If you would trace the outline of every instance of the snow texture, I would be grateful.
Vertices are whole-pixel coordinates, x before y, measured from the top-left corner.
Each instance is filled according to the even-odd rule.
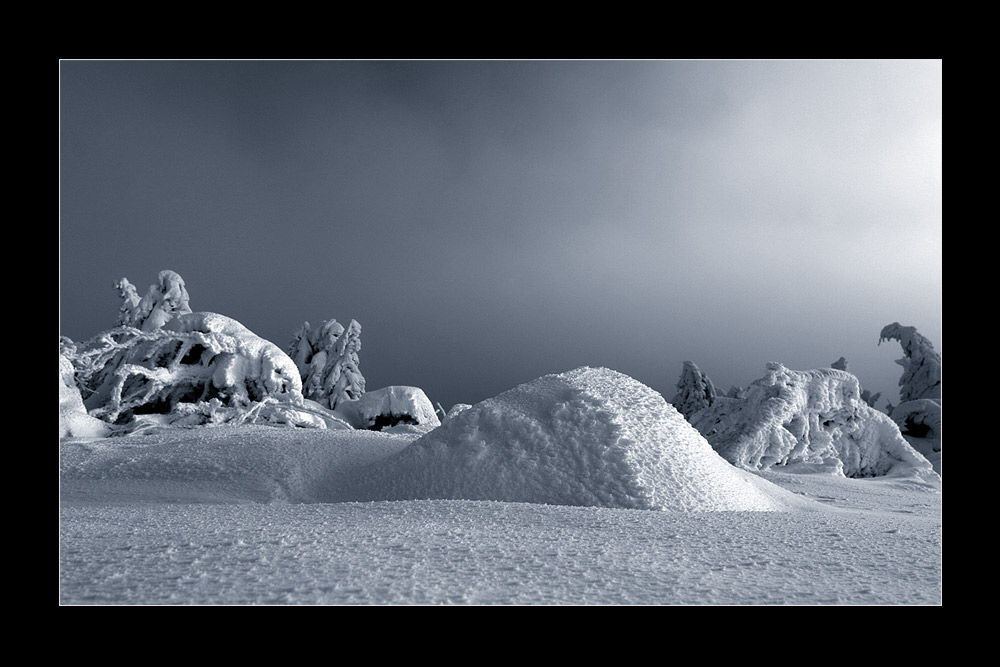
[[[299,369],[304,397],[313,400],[330,409],[336,409],[341,402],[359,399],[365,393],[365,380],[360,370],[359,354],[361,347],[360,333],[361,325],[352,319],[346,329],[334,319],[323,322],[317,329],[312,329],[307,321],[295,333],[287,351]]]
[[[897,321],[884,327],[880,334],[879,344],[886,340],[896,340],[900,342],[905,356],[895,362],[903,367],[904,371],[899,381],[900,389],[900,401],[904,402],[919,399],[941,399],[941,356],[934,350],[931,341],[917,332],[914,326],[902,326]]]
[[[357,428],[380,431],[389,428],[411,432],[424,432],[441,425],[435,409],[423,390],[417,387],[405,386],[391,386],[367,392],[356,401],[343,402],[337,411],[348,416],[348,420]]]
[[[640,605],[940,605],[942,596],[941,487],[902,478],[852,479],[819,474],[758,473],[810,503],[814,511],[764,512],[661,512],[484,501],[424,500],[401,502],[353,502],[343,491],[365,468],[406,448],[417,437],[360,430],[327,431],[250,426],[152,430],[142,434],[101,440],[69,439],[60,440],[59,601],[71,605],[259,605],[314,604]]]
[[[183,279],[176,273],[170,270],[162,270],[158,275],[157,282],[150,286],[146,294],[140,299],[135,288],[126,278],[122,278],[115,286],[122,301],[119,312],[118,326],[127,326],[149,331],[159,329],[175,317],[192,312],[189,303],[189,298]]]
[[[801,371],[790,370],[778,363],[769,363],[764,377],[752,383],[739,398],[720,398],[709,408],[693,415],[692,423],[724,458],[737,466],[754,470],[797,464],[823,467],[850,477],[863,477],[912,473],[933,475],[931,464],[908,444],[893,421],[888,416],[866,404],[861,398],[858,379],[848,372],[832,369]]]
[[[584,367],[562,374],[544,376],[468,408],[417,440],[397,455],[379,463],[357,479],[353,497],[359,500],[463,499],[681,511],[745,510],[750,511],[779,511],[797,503],[797,499],[777,487],[728,464],[661,395],[632,378],[609,369]]]
[[[73,366],[69,359],[61,354],[59,362],[60,384],[60,399],[59,403],[60,413],[59,422],[60,438],[73,437],[79,438],[88,437],[100,438],[108,436],[112,429],[108,424],[89,415],[84,405],[80,392],[75,383]]]
[[[690,361],[684,361],[681,376],[676,386],[677,392],[670,402],[684,417],[690,419],[692,414],[710,406],[716,399],[717,392],[710,378],[699,370],[697,365]]]
[[[211,423],[239,418],[263,419],[281,404],[311,411],[303,405],[299,375],[294,363],[275,345],[257,336],[233,319],[213,313],[188,313],[174,316],[161,328],[144,331],[131,327],[123,327],[105,332],[78,347],[75,358],[78,384],[86,390],[84,401],[90,414],[109,422],[126,421],[139,414],[171,415],[190,424]],[[296,420],[295,414],[289,413],[284,419]],[[316,422],[314,416],[304,417],[307,422]]]

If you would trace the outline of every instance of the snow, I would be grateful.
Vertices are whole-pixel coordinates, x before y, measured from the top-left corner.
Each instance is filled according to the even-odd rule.
[[[392,428],[399,430],[410,430],[406,427],[413,427],[410,432],[425,432],[441,424],[433,405],[422,389],[410,386],[391,386],[367,392],[357,400],[344,402],[338,407],[338,411],[346,416],[348,421],[358,428],[377,430]]]
[[[750,472],[728,465],[660,395],[633,379],[610,370],[585,368],[539,379],[461,411],[427,434],[246,425],[151,428],[118,438],[66,437],[60,440],[60,603],[65,604],[356,604],[379,605],[442,604],[564,605],[675,604],[872,604],[937,605],[941,603],[941,477],[902,472],[890,477],[852,479],[802,467]],[[456,492],[469,482],[463,475],[477,477],[491,492],[472,498]],[[456,498],[396,499],[427,487],[443,488]],[[539,498],[544,482],[556,488],[552,497]],[[527,500],[510,497],[510,490],[531,491]],[[614,507],[586,504],[611,499]]]
[[[566,373],[549,375],[524,384],[463,411],[355,481],[356,495],[361,500],[460,499],[667,510],[723,510],[776,511],[795,501],[782,491],[726,463],[685,419],[656,392],[628,376],[609,369],[584,367]]]
[[[670,512],[490,501],[438,500],[356,502],[341,498],[344,484],[365,468],[407,448],[418,436],[355,430],[330,431],[253,426],[157,430],[111,439],[68,438],[61,441],[60,603],[74,605],[276,605],[280,604],[683,605],[939,605],[941,601],[941,487],[915,478],[848,479],[825,474],[758,473],[764,479],[809,502],[819,510],[771,512]]]

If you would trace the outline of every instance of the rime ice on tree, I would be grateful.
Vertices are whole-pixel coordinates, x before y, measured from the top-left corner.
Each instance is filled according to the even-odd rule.
[[[715,401],[717,393],[711,380],[708,376],[701,372],[697,365],[690,361],[684,361],[681,377],[676,386],[677,392],[671,401],[672,405],[686,418],[690,419],[691,415],[711,405]]]
[[[345,400],[358,400],[365,392],[365,380],[359,369],[359,354],[361,347],[361,326],[357,321],[351,320],[346,330],[334,318],[324,322],[314,331],[307,321],[295,332],[287,351],[298,367],[302,383],[303,396],[333,410]]]
[[[849,477],[881,476],[901,471],[931,472],[931,464],[902,437],[898,428],[888,416],[870,406],[861,399],[858,379],[850,373],[834,369],[793,371],[778,363],[769,363],[765,377],[755,381],[737,398],[720,397],[710,407],[695,414],[691,422],[722,456],[737,466],[758,470],[797,464],[838,471]]]
[[[189,298],[183,279],[176,272],[165,270],[159,273],[157,282],[150,286],[145,296],[140,299],[135,288],[125,277],[115,284],[122,302],[119,311],[118,326],[128,326],[147,331],[158,329],[178,315],[190,313]]]
[[[917,399],[941,399],[941,357],[933,348],[931,341],[917,332],[914,326],[901,326],[897,321],[884,327],[880,333],[879,344],[885,340],[896,340],[900,342],[905,356],[895,361],[905,369],[899,381],[900,389],[900,400],[904,402]]]
[[[914,327],[905,327],[895,322],[882,329],[879,340],[898,340],[902,346],[905,356],[895,362],[902,366],[904,371],[899,381],[901,403],[894,407],[890,406],[888,412],[903,434],[916,449],[934,462],[936,469],[940,470],[941,434],[941,357],[934,349],[930,340],[918,333]]]

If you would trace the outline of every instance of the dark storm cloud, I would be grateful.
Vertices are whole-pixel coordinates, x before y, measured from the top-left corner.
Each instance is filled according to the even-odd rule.
[[[914,325],[940,345],[940,62],[68,62],[61,71],[61,328],[71,338],[84,339],[112,324],[117,307],[111,284],[124,274],[143,290],[163,267],[176,270],[186,279],[194,308],[228,314],[281,346],[303,320],[358,319],[363,327],[362,369],[372,387],[414,383],[445,404],[476,401],[539,375],[581,365],[609,365],[670,394],[684,359],[693,359],[721,385],[749,383],[771,359],[799,368],[825,366],[841,355],[879,377],[887,396],[895,391],[897,351],[874,348],[880,326],[895,320]]]

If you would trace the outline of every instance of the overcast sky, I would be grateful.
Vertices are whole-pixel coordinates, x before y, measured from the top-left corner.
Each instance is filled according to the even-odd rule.
[[[880,328],[894,321],[915,327],[942,350],[942,63],[938,61],[608,61],[418,62],[268,61],[62,61],[60,68],[60,333],[80,342],[113,325],[119,308],[113,282],[126,276],[142,294],[164,268],[184,277],[194,310],[227,314],[283,348],[301,323],[357,319],[362,326],[361,368],[370,389],[391,385],[419,385],[435,403],[476,402],[541,375],[587,365],[622,370],[671,398],[684,360],[694,361],[723,390],[761,378],[768,360],[801,370],[826,367],[843,355],[863,385],[898,403],[899,344],[877,345]]]

